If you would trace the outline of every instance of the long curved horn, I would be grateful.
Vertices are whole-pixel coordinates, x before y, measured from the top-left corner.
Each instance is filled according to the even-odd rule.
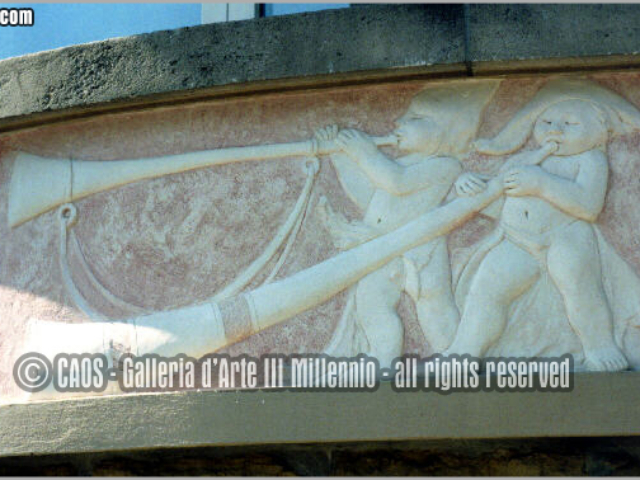
[[[486,191],[472,197],[458,198],[445,205],[435,208],[396,230],[369,241],[283,279],[234,296],[219,302],[209,301],[200,304],[123,320],[122,322],[135,328],[136,345],[133,351],[138,354],[154,353],[168,356],[184,353],[193,356],[200,356],[225,347],[284,321],[298,314],[321,304],[397,256],[417,246],[446,234],[491,203],[502,194],[502,178],[490,180]]]
[[[310,141],[259,146],[237,147],[159,157],[131,160],[103,161],[88,161],[65,159],[51,159],[21,152],[16,157],[10,182],[8,216],[10,227],[16,227],[62,204],[77,200],[93,194],[139,181],[211,166],[246,161],[252,161],[297,156],[325,155],[339,150],[332,141]],[[385,137],[372,137],[377,146],[396,145],[397,139],[394,135]]]
[[[200,304],[109,322],[90,322],[79,324],[41,321],[26,345],[26,351],[47,352],[52,359],[57,353],[104,353],[111,356],[118,351],[129,351],[137,355],[152,354],[171,356],[182,354],[197,358],[225,347],[287,320],[295,315],[319,305],[373,271],[410,249],[449,232],[502,195],[502,178],[490,180],[486,190],[473,197],[459,198],[425,213],[402,227],[281,280],[229,298],[219,302],[209,301]]]

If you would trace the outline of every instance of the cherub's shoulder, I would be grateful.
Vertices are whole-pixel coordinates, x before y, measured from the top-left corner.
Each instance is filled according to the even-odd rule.
[[[606,154],[601,150],[597,149],[593,149],[582,153],[575,156],[574,159],[581,167],[589,168],[587,167],[598,168],[608,168],[608,160]]]

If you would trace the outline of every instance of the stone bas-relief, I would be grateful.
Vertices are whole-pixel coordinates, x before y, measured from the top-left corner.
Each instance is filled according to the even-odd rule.
[[[398,115],[393,135],[372,137],[360,130],[338,127],[316,128],[313,141],[249,147],[224,148],[163,158],[110,162],[48,159],[20,153],[14,163],[8,201],[8,222],[18,230],[59,205],[60,273],[69,299],[92,320],[81,324],[35,321],[23,349],[53,356],[57,352],[103,352],[112,357],[120,352],[205,355],[280,324],[345,292],[347,298],[336,329],[323,347],[335,356],[368,353],[387,363],[403,352],[406,319],[399,306],[405,292],[411,300],[428,351],[480,355],[545,356],[572,353],[580,369],[613,371],[635,366],[640,289],[637,274],[607,241],[597,225],[607,195],[609,144],[623,135],[634,135],[640,125],[640,114],[633,104],[592,80],[551,79],[543,84],[494,138],[475,141],[500,86],[499,80],[454,81],[430,84],[411,99],[404,114]],[[69,268],[66,247],[77,245],[73,224],[82,221],[83,210],[67,203],[149,178],[234,162],[298,157],[306,180],[292,209],[262,253],[203,301],[154,312],[123,303],[131,315],[117,318],[103,314],[86,301]],[[303,220],[315,215],[339,253],[285,276],[277,275],[305,225]],[[464,261],[450,261],[446,236],[459,227],[462,232],[477,215],[496,219],[496,230],[482,240],[474,238]],[[318,170],[334,169],[339,185],[360,212],[347,219],[337,190],[325,191],[318,202],[313,195]],[[489,172],[481,162],[507,155],[499,168]],[[94,287],[113,303],[121,301],[94,278]],[[261,285],[254,280],[269,265]],[[82,280],[91,280],[91,271]]]

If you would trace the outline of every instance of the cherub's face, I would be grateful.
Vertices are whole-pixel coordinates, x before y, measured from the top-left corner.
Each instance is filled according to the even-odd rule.
[[[605,144],[607,139],[607,129],[596,109],[586,101],[571,100],[558,103],[550,107],[539,116],[534,127],[534,137],[540,146],[550,142],[556,142],[559,147],[555,154],[563,156],[574,155],[593,149]]]
[[[397,127],[394,133],[398,138],[398,147],[403,151],[410,153],[420,153],[428,155],[434,154],[439,147],[442,136],[442,129],[438,123],[432,117],[425,115],[418,115],[410,111],[396,122]]]

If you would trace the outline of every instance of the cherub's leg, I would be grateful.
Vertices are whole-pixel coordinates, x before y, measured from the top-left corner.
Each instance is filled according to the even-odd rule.
[[[435,352],[441,352],[449,346],[453,340],[459,323],[459,313],[453,295],[451,285],[451,269],[446,242],[442,242],[436,248],[428,264],[420,272],[420,288],[419,297],[416,303],[417,316],[427,342]]]
[[[356,308],[358,320],[366,335],[370,345],[370,350],[365,353],[378,359],[381,367],[385,368],[390,366],[393,359],[401,355],[403,346],[404,336],[403,324],[396,311],[397,306],[402,294],[403,267],[401,259],[396,259],[381,269],[367,276],[359,282],[356,292]]]
[[[479,357],[483,356],[488,348],[498,340],[506,327],[508,310],[511,303],[533,285],[539,274],[539,265],[532,256],[506,239],[487,254],[474,278],[464,307],[460,324],[455,339],[444,354],[468,354]]]
[[[550,274],[563,297],[569,322],[582,342],[587,363],[590,369],[598,371],[617,371],[626,369],[628,365],[627,360],[614,341],[612,317],[603,286],[600,261],[596,237],[592,227],[584,222],[575,222],[569,226],[555,238],[549,250],[548,261]]]

